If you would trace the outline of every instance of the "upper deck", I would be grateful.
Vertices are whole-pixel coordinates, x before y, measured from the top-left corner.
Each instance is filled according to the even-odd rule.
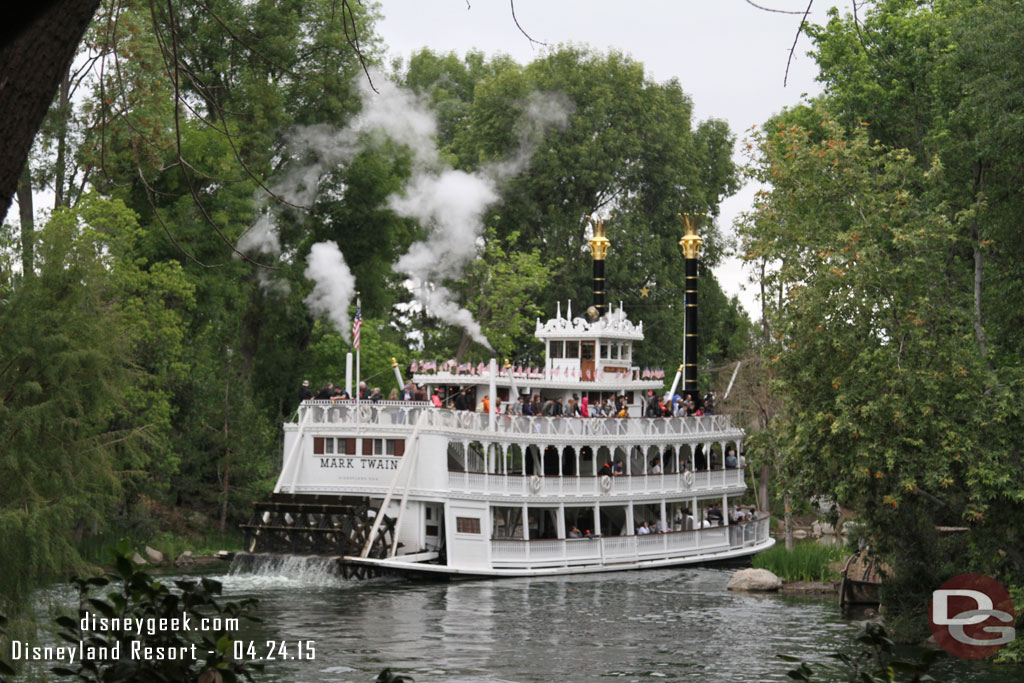
[[[331,436],[383,435],[408,433],[422,419],[421,431],[446,433],[459,438],[536,442],[541,441],[559,444],[568,444],[584,442],[596,444],[653,444],[669,442],[694,443],[741,440],[745,433],[734,425],[730,415],[714,415],[679,418],[639,418],[522,416],[459,411],[434,407],[428,402],[394,401],[369,402],[312,400],[303,402],[298,409],[298,422],[284,425],[286,431],[297,431],[300,425],[309,432]]]

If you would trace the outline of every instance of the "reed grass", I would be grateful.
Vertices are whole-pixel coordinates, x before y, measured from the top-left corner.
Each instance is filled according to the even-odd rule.
[[[827,565],[843,560],[846,554],[842,548],[837,546],[825,546],[812,541],[795,544],[793,551],[787,551],[783,543],[778,543],[770,549],[754,556],[752,561],[753,567],[769,570],[787,582],[800,581],[813,581],[828,582],[838,580],[840,576],[839,572]]]

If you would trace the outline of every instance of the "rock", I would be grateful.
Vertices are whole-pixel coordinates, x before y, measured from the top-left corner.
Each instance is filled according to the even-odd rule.
[[[162,552],[146,545],[144,551],[149,562],[153,564],[161,564],[164,560],[164,556]]]
[[[193,564],[195,561],[192,551],[185,550],[175,561],[174,564],[177,566],[187,566]]]
[[[821,534],[826,535],[835,535],[836,531],[835,527],[831,524],[827,522],[822,522],[819,526]]]
[[[803,529],[794,529],[793,534],[794,538],[799,539],[805,539],[809,536],[807,530]]]
[[[234,558],[235,553],[231,551],[224,550],[220,550],[214,555],[218,558],[224,560],[230,560]]]
[[[782,588],[783,584],[782,580],[769,570],[761,569],[743,569],[736,572],[729,581],[727,588],[729,590],[754,591],[776,591]]]
[[[148,564],[145,558],[144,558],[137,552],[135,552],[132,557],[132,562],[137,565],[146,565]]]
[[[811,529],[811,535],[817,538],[821,537],[822,533],[822,525],[817,521],[813,521]]]

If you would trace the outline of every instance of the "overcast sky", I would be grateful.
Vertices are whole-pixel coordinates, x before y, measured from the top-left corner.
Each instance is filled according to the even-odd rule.
[[[515,0],[515,18],[530,37],[552,46],[562,43],[584,44],[599,50],[618,49],[644,64],[649,77],[659,83],[675,77],[693,100],[695,119],[719,118],[727,121],[740,142],[750,127],[758,125],[787,105],[799,103],[805,94],[818,92],[815,63],[805,55],[811,43],[801,35],[790,69],[787,86],[783,86],[787,60],[802,14],[808,4],[806,0],[753,0],[757,5],[798,14],[767,13],[742,0]],[[407,59],[412,52],[424,46],[442,52],[478,49],[489,55],[504,52],[523,64],[544,54],[545,47],[531,43],[515,25],[508,0],[380,0],[384,18],[377,28],[392,56]],[[730,294],[737,294],[753,317],[759,317],[756,294],[739,262],[732,258],[715,271],[722,286]],[[753,188],[748,187],[722,204],[721,227],[731,233],[732,219],[751,205]],[[826,10],[835,4],[847,13],[850,4],[816,0],[808,20],[818,24],[826,22]]]

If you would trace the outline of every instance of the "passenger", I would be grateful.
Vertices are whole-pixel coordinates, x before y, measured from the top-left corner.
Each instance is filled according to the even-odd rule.
[[[346,395],[343,389],[339,387],[335,387],[334,391],[331,397],[331,401],[338,401],[343,400],[347,398],[347,393]]]
[[[334,384],[329,382],[326,386],[319,389],[316,394],[316,400],[330,400],[333,394],[334,388]]]
[[[490,412],[490,401],[488,396],[485,394],[481,402],[481,412],[488,413]]]
[[[468,402],[466,394],[466,389],[462,388],[454,397],[453,402],[455,410],[463,411],[468,410]]]
[[[714,525],[722,526],[724,519],[722,511],[718,506],[718,504],[713,504],[707,511],[707,520]]]
[[[613,471],[610,462],[605,462],[598,472],[597,476],[609,476],[613,475]]]
[[[502,401],[500,397],[496,397],[495,402],[495,413],[497,414],[501,414],[502,412]]]
[[[358,398],[361,400],[366,400],[369,396],[369,391],[365,381],[360,381],[358,389]]]
[[[585,418],[591,417],[590,416],[588,401],[588,397],[584,396],[581,401],[580,411],[580,415]]]
[[[655,525],[655,533],[666,533],[667,529],[663,520],[659,517]]]
[[[736,468],[738,464],[735,448],[729,447],[727,451],[725,458],[725,468]]]
[[[647,473],[657,475],[662,474],[662,470],[660,462],[660,458],[656,457],[651,461],[649,469]]]
[[[532,403],[527,401],[520,396],[520,401],[522,404],[521,414],[524,416],[534,416],[534,413]]]
[[[582,534],[574,524],[569,532],[568,537],[571,538],[582,538]]]
[[[310,388],[309,380],[303,380],[302,384],[299,391],[299,398],[300,402],[303,401],[310,400],[313,398],[313,394]]]
[[[681,508],[677,508],[673,522],[673,531],[682,531],[685,523],[682,512]]]
[[[565,415],[565,407],[563,403],[563,397],[558,396],[555,401],[554,408],[555,412],[555,416],[561,416]]]
[[[679,464],[679,473],[685,473],[689,468],[688,462],[685,457],[680,459]]]
[[[413,394],[413,400],[420,402],[425,402],[429,399],[426,391],[423,385],[413,385],[415,388]]]
[[[389,393],[387,400],[390,401],[395,401],[399,400],[399,392],[397,388],[393,388]]]
[[[370,396],[369,400],[374,403],[379,403],[383,398],[380,387],[374,387]]]
[[[645,416],[649,418],[661,417],[662,413],[658,400],[653,391],[649,390],[646,405]]]
[[[542,415],[543,405],[539,394],[535,394],[532,399],[531,404],[531,411],[534,416],[538,416]]]
[[[613,468],[613,476],[620,476],[624,474],[624,466],[622,461],[616,461]]]
[[[602,400],[600,408],[600,415],[603,417],[610,417],[614,416],[615,412],[609,400],[606,398]]]
[[[619,411],[616,416],[618,418],[628,418],[629,416],[628,412],[628,408],[624,405]]]
[[[440,388],[435,388],[431,396],[431,402],[435,408],[442,408],[442,403],[440,395]]]
[[[637,535],[647,535],[651,533],[651,530],[649,526],[647,521],[645,521],[637,528]]]

